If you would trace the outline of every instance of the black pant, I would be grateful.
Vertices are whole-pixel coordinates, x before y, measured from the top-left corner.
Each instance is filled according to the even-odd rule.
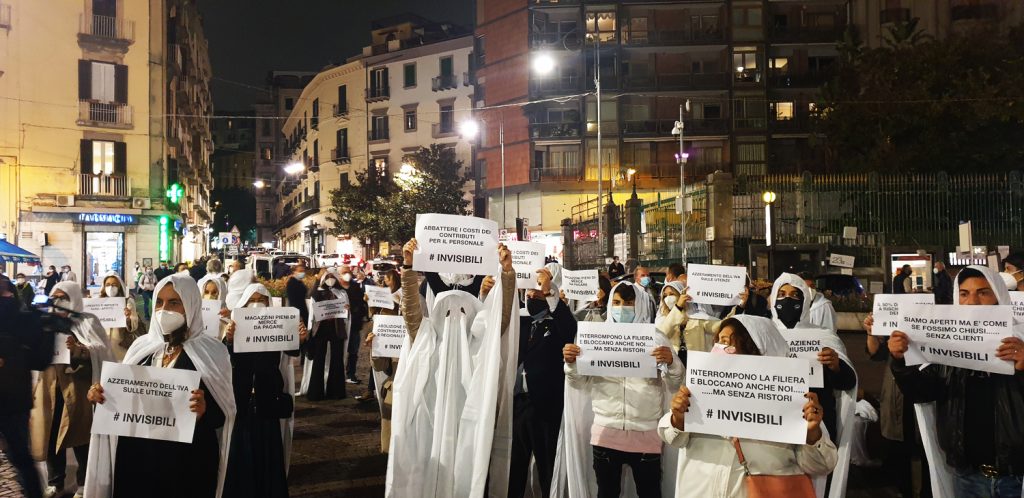
[[[351,329],[349,334],[347,350],[348,354],[346,370],[348,378],[353,379],[357,379],[356,375],[359,352],[361,346],[362,338],[361,332],[364,322],[363,317],[353,315]]]
[[[344,380],[344,343],[334,327],[326,327],[322,325],[312,342],[312,364],[307,394],[307,400],[318,401],[322,399],[342,399],[346,397],[346,388]],[[325,390],[324,375],[327,351],[330,351],[330,367]],[[341,324],[339,320],[334,323]]]
[[[540,483],[544,497],[549,496],[562,412],[561,400],[556,404],[544,406],[534,403],[526,393],[515,395],[513,409],[513,433],[508,498],[523,498],[527,486],[531,455],[535,458],[538,470]]]
[[[29,452],[29,411],[0,415],[0,436],[6,441],[6,455],[12,466],[16,469],[19,482],[27,498],[42,498],[42,491],[38,473]]]
[[[629,465],[632,471],[638,498],[661,498],[661,454],[631,453],[597,446],[593,446],[593,462],[598,488],[598,498],[619,498],[621,489],[622,465]]]
[[[52,419],[46,464],[48,476],[48,484],[62,490],[66,477],[66,469],[67,463],[66,454],[67,448],[57,450],[57,441],[64,409],[64,398],[59,385],[55,388],[56,396],[54,407],[54,414]],[[76,475],[76,481],[79,487],[85,486],[89,444],[72,448],[78,463]]]

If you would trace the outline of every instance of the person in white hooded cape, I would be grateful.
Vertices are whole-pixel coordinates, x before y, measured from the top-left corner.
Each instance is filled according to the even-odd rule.
[[[418,248],[414,238],[404,248],[406,268],[402,273],[403,313],[409,332],[403,345],[401,361],[394,383],[392,426],[385,495],[394,498],[480,498],[487,487],[490,497],[504,497],[507,493],[511,445],[511,407],[517,361],[518,323],[513,312],[518,307],[514,290],[515,278],[509,250],[500,245],[501,283],[490,290],[483,302],[476,296],[460,290],[442,292],[436,296],[429,318],[424,318],[418,296],[418,272],[411,269],[413,254]]]
[[[815,326],[809,321],[813,296],[803,279],[795,274],[783,273],[774,282],[769,299],[773,321],[785,339],[789,330],[818,331],[823,348],[818,357],[822,365],[825,387],[813,389],[825,410],[824,425],[829,433],[833,435],[839,450],[839,460],[832,474],[828,495],[832,498],[843,498],[846,493],[851,453],[851,443],[854,436],[854,420],[856,409],[857,375],[847,354],[845,346],[834,330],[827,330]],[[791,298],[779,299],[780,290],[787,286],[799,292],[802,300]],[[815,488],[819,496],[824,496],[827,479],[823,476],[815,479]],[[830,363],[836,365],[837,371],[827,367]]]
[[[551,490],[551,498],[588,498],[597,496],[597,484],[593,468],[593,448],[591,444],[592,428],[595,418],[591,378],[578,376],[574,367],[569,369],[567,363],[564,411]],[[626,323],[651,324],[656,312],[654,300],[643,287],[627,282],[620,282],[611,288],[606,323],[617,323],[621,320]],[[624,378],[624,383],[635,386],[660,384],[657,390],[661,395],[661,411],[667,411],[671,397],[680,384],[684,367],[680,359],[672,349],[671,340],[662,334],[656,334],[658,345],[669,349],[673,357],[672,365],[659,366],[658,379]],[[673,496],[675,492],[678,449],[662,445],[661,457],[661,490],[663,498]],[[627,322],[624,315],[611,304],[621,285],[632,286],[635,296],[633,318]],[[623,465],[620,483],[621,496],[628,498],[637,496],[633,475],[628,465]],[[655,419],[653,430],[657,423]]]
[[[200,292],[196,283],[186,272],[167,276],[156,285],[153,317],[148,333],[134,342],[121,363],[127,364],[160,366],[168,359],[168,368],[192,366],[200,375],[206,412],[196,423],[197,435],[191,444],[94,434],[91,438],[85,496],[89,498],[132,496],[171,497],[204,495],[192,492],[201,481],[212,496],[221,497],[228,459],[229,443],[235,416],[235,406],[228,351],[223,344],[203,332]],[[102,390],[95,384],[90,391],[90,399],[102,402]],[[128,442],[133,449],[129,451],[124,447]]]
[[[107,329],[114,361],[119,361],[123,358],[131,344],[141,332],[139,319],[136,308],[135,300],[128,295],[128,289],[123,281],[117,273],[111,272],[103,277],[101,290],[98,297],[104,298],[109,297],[125,297],[125,311],[127,327]]]
[[[993,374],[941,365],[906,366],[902,357],[908,344],[905,334],[894,332],[888,343],[894,359],[891,369],[902,392],[914,402],[917,420],[930,471],[932,495],[937,498],[958,498],[965,493],[958,493],[957,476],[965,472],[955,470],[964,466],[966,458],[963,450],[953,454],[948,451],[949,445],[962,445],[966,435],[964,410],[971,402],[967,387],[968,377],[977,376],[990,386],[992,399],[1000,406],[982,407],[983,412],[991,415],[992,454],[990,464],[1005,479],[1020,481],[1019,466],[1016,477],[1002,468],[1010,461],[1019,461],[1024,442],[1024,433],[1019,422],[1024,415],[1024,360],[1024,325],[1015,317],[1012,337],[1004,338],[999,350],[993,352],[999,359],[1015,362],[1015,375]],[[997,305],[1010,305],[1012,301],[1006,284],[996,271],[984,266],[967,266],[954,281],[953,295],[959,306],[979,304],[971,294],[978,294],[970,289],[961,297],[961,287],[970,277],[963,273],[970,270],[986,280]],[[986,491],[995,484],[995,479],[986,479]],[[1008,483],[1003,483],[1001,496],[1007,496]],[[958,412],[961,420],[950,419]],[[1024,497],[1024,485],[1020,494]],[[967,471],[977,474],[979,470]]]

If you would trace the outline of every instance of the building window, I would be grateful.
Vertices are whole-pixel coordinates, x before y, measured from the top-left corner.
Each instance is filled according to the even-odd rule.
[[[765,119],[766,112],[764,102],[756,99],[735,99],[734,106],[735,128],[763,128],[766,126]]]
[[[774,116],[776,120],[788,120],[793,119],[794,115],[794,102],[777,102],[773,104],[775,108]]]
[[[739,6],[733,8],[733,23],[739,26],[753,27],[762,26],[762,11],[761,7],[737,7]]]
[[[79,60],[79,99],[108,103],[127,103],[127,94],[128,70],[127,66],[93,61]]]
[[[336,158],[348,157],[348,149],[347,138],[348,140],[347,128],[343,128],[336,131]]]
[[[265,136],[269,136],[272,134],[271,129],[271,124],[269,119],[263,119],[261,123],[262,131],[262,135]]]
[[[288,110],[292,110],[294,107],[294,99],[292,98],[286,98],[285,101],[285,109]]]
[[[483,67],[486,63],[486,40],[484,35],[480,35],[475,38],[474,43],[474,48],[473,52],[476,61],[475,68]]]
[[[733,65],[735,72],[735,80],[738,82],[760,82],[761,78],[758,54],[755,47],[736,47],[733,56]]]
[[[264,209],[263,212],[263,219],[264,223],[268,223],[272,222],[271,217],[271,213],[270,209]]]
[[[342,187],[346,187],[350,186],[349,173],[341,173],[340,176],[340,184]]]
[[[416,63],[408,63],[403,66],[403,86],[406,88],[411,88],[417,86],[416,77]]]
[[[452,133],[454,130],[454,106],[450,105],[442,105],[440,108],[440,133]]]
[[[616,41],[616,15],[614,11],[605,11],[601,12],[587,12],[586,17],[587,40],[592,43],[595,39],[601,43],[612,42]]]
[[[370,97],[379,97],[388,96],[388,70],[385,66],[384,68],[378,68],[371,71],[370,78]]]
[[[372,117],[371,126],[371,135],[370,140],[386,140],[389,138],[388,127],[388,115],[377,115]]]
[[[339,85],[337,92],[337,106],[335,114],[340,115],[347,113],[347,85]]]
[[[319,119],[319,99],[317,98],[313,100],[312,108],[311,129],[318,129]]]
[[[415,109],[404,110],[404,131],[408,132],[417,130],[417,113]]]
[[[261,155],[264,160],[271,160],[273,159],[272,154],[272,148],[268,146],[263,146],[265,147],[262,147]]]
[[[114,142],[94,140],[92,143],[93,148],[92,169],[93,175],[111,175],[114,171]]]
[[[385,176],[387,173],[387,157],[378,157],[373,159],[374,171],[380,176]]]
[[[773,74],[784,75],[788,73],[788,62],[789,62],[787,57],[773,57],[768,60],[769,68]]]
[[[312,159],[313,163],[313,167],[319,167],[320,163],[319,158],[319,153],[318,138],[313,143],[313,154]]]
[[[451,77],[454,73],[453,57],[451,56],[440,57],[439,69],[440,73],[438,74],[442,77]]]
[[[721,119],[722,115],[721,110],[721,104],[715,103],[707,103],[703,105],[702,109],[703,115],[703,119]]]

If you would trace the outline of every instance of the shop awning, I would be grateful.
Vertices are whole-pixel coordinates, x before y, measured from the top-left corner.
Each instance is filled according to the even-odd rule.
[[[40,258],[37,256],[19,247],[4,240],[0,239],[0,263],[40,263]]]

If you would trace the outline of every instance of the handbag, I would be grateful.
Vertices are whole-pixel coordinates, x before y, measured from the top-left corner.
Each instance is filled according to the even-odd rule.
[[[816,498],[816,493],[810,478],[807,474],[787,475],[751,475],[738,438],[732,438],[733,445],[738,456],[740,463],[744,470],[748,498],[771,498],[776,497],[803,498]]]

